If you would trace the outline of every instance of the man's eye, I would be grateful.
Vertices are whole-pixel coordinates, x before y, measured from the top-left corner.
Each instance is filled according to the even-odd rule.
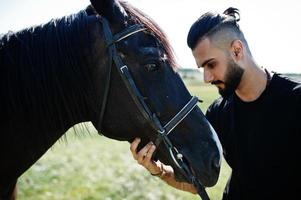
[[[211,69],[214,68],[215,64],[216,63],[209,63],[208,62],[207,67]]]
[[[158,68],[159,68],[157,64],[153,63],[148,63],[150,64],[146,64],[143,66],[147,69],[146,70],[150,72],[158,70]]]

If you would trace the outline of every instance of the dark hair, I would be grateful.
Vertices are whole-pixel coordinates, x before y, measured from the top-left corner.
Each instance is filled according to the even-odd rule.
[[[240,20],[240,16],[239,11],[237,8],[230,7],[224,11],[223,14],[214,13],[212,12],[208,12],[204,14],[194,22],[189,31],[187,39],[187,43],[190,48],[193,49],[195,48],[198,42],[198,41],[216,31],[220,27],[224,25],[228,26],[232,26],[239,30],[239,25],[236,23]]]

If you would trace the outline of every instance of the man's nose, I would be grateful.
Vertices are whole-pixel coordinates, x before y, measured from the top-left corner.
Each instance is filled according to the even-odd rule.
[[[213,81],[213,77],[212,73],[208,70],[204,69],[204,81],[205,83],[209,83]]]

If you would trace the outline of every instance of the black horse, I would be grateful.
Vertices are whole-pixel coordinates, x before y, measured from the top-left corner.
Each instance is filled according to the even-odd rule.
[[[43,25],[32,27],[16,32],[10,32],[0,37],[0,84],[1,90],[0,103],[1,125],[0,148],[0,199],[11,199],[18,177],[32,165],[71,127],[77,123],[91,121],[97,130],[111,139],[131,141],[138,136],[142,138],[142,145],[146,144],[149,140],[156,141],[159,146],[155,157],[174,167],[177,179],[190,182],[184,175],[166,144],[169,143],[179,151],[195,177],[205,186],[211,186],[215,184],[219,174],[221,155],[220,145],[215,133],[201,111],[198,107],[192,108],[174,126],[170,128],[171,134],[167,137],[163,134],[159,141],[163,139],[165,146],[158,142],[157,135],[162,133],[156,129],[161,127],[159,123],[166,124],[191,100],[191,96],[176,71],[177,66],[170,46],[163,32],[152,20],[140,11],[127,3],[114,0],[93,0],[92,5],[76,14],[53,20]],[[112,37],[106,28],[105,23],[114,34],[121,33],[118,37]],[[116,59],[125,63],[123,67],[118,68]],[[119,71],[128,70],[124,78]]]

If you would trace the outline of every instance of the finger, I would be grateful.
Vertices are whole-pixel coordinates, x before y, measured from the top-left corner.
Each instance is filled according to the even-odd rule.
[[[131,144],[130,149],[134,158],[137,160],[137,148],[141,140],[140,138],[135,138],[133,142]]]
[[[152,143],[149,143],[141,149],[138,153],[137,160],[139,164],[142,164],[147,153],[151,147],[152,145]]]
[[[152,158],[154,151],[155,153],[156,147],[155,145],[152,145],[146,155],[143,161],[143,162],[142,166],[143,165],[150,171],[154,170],[152,169],[157,169],[157,165],[158,166],[156,162],[152,159]]]
[[[146,155],[144,159],[144,162],[150,162],[154,152],[155,152],[156,148],[156,146],[152,144],[148,151],[147,151]]]

